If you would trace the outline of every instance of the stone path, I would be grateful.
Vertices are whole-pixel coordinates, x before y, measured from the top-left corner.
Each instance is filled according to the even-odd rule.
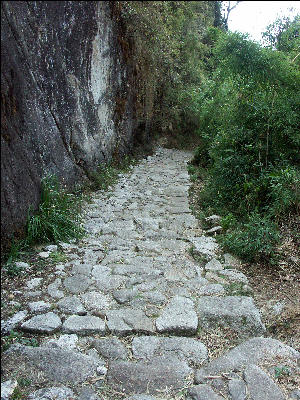
[[[278,386],[275,372],[287,367],[292,375],[299,373],[299,352],[278,341],[265,337],[266,331],[252,297],[247,277],[238,270],[238,261],[228,254],[222,254],[214,238],[203,234],[189,208],[188,196],[189,178],[185,164],[191,157],[190,153],[159,148],[153,156],[149,157],[133,168],[132,173],[121,178],[112,193],[95,193],[86,208],[85,225],[89,235],[77,244],[61,244],[62,251],[68,255],[68,262],[57,264],[54,275],[28,280],[24,289],[28,302],[9,321],[3,322],[2,328],[6,333],[15,328],[41,335],[44,343],[38,347],[15,344],[5,353],[3,366],[7,379],[2,388],[11,394],[17,375],[34,381],[39,388],[27,398],[34,400],[57,399],[118,399],[135,400],[190,399],[272,400],[291,398],[299,399],[299,392],[286,393]],[[221,327],[230,330],[240,338],[239,345],[217,359],[209,360],[210,349],[198,339],[203,330],[213,332]],[[48,246],[41,256],[47,257],[57,246]],[[218,221],[211,217],[213,232]]]

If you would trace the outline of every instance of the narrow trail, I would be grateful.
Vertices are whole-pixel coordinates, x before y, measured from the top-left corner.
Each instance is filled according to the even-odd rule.
[[[270,400],[296,398],[295,390],[276,381],[276,371],[284,366],[295,374],[299,373],[299,352],[278,341],[266,337],[266,331],[252,297],[247,277],[238,270],[238,260],[221,252],[214,238],[204,235],[189,207],[188,192],[190,183],[186,165],[192,155],[188,152],[158,148],[154,155],[145,159],[133,168],[130,174],[122,176],[111,193],[95,192],[85,211],[85,227],[89,234],[77,244],[60,244],[68,258],[68,262],[57,264],[54,274],[29,280],[24,288],[27,300],[14,326],[43,338],[42,345],[37,347],[14,344],[4,355],[3,367],[6,379],[13,381],[19,376],[32,380],[37,390],[29,395],[30,400],[61,399],[119,399],[134,400],[191,399]],[[211,359],[211,348],[200,339],[204,332],[214,334],[222,329],[236,338],[238,345],[217,358]],[[46,251],[51,252],[51,245]]]

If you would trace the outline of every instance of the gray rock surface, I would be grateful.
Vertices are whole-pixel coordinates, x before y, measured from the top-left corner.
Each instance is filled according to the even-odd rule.
[[[63,283],[66,289],[70,292],[74,294],[85,292],[91,284],[93,282],[85,275],[81,274],[77,274],[70,277],[65,278]]]
[[[251,400],[261,400],[262,398],[266,400],[284,400],[285,397],[277,385],[273,381],[262,369],[255,365],[248,365],[244,372],[244,379],[245,379],[250,397]]]
[[[83,315],[86,311],[84,307],[81,302],[77,296],[69,296],[63,298],[59,301],[57,303],[59,310],[67,314],[74,314]]]
[[[46,347],[34,347],[19,345],[14,345],[6,355],[6,363],[10,362],[14,362],[17,356],[18,363],[15,366],[15,371],[28,369],[33,375],[36,370],[41,371],[47,379],[51,380],[54,384],[61,383],[66,384],[70,383],[75,384],[83,382],[92,377],[96,374],[96,369],[98,365],[97,361],[93,358],[80,353],[65,349]]]
[[[212,328],[218,326],[229,327],[243,336],[253,336],[263,334],[265,331],[265,327],[261,321],[259,312],[255,306],[252,298],[249,297],[235,296],[217,297],[213,296],[199,299],[197,310],[199,314],[199,326],[206,328]]]
[[[138,309],[124,308],[120,310],[111,310],[106,312],[107,322],[107,326],[110,332],[113,334],[120,336],[126,335],[132,333],[154,333],[154,325],[152,320],[146,316],[144,312]]]
[[[91,346],[95,348],[100,355],[105,358],[112,360],[125,360],[129,357],[129,352],[124,345],[119,339],[112,337],[110,338],[96,339],[92,342]]]
[[[27,316],[28,315],[28,311],[26,310],[22,310],[13,315],[12,317],[5,321],[2,321],[1,319],[1,330],[2,334],[7,334],[12,330],[16,328]]]
[[[155,394],[159,390],[165,389],[167,388],[178,389],[186,384],[186,380],[192,371],[185,362],[180,361],[176,358],[172,361],[168,358],[158,357],[160,358],[154,358],[150,363],[138,362],[115,361],[111,363],[107,378],[110,385],[117,390],[126,393],[144,393]]]
[[[215,393],[212,388],[208,385],[204,384],[200,384],[200,385],[195,386],[188,391],[188,400],[222,400],[223,398]]]
[[[212,361],[206,366],[198,370],[195,375],[196,383],[200,381],[202,376],[207,375],[217,375],[223,372],[229,372],[233,370],[239,370],[250,364],[254,364],[257,365],[261,363],[277,364],[278,360],[288,360],[296,365],[300,357],[300,353],[290,347],[275,339],[269,338],[258,337],[256,338],[251,338],[230,350],[220,357]]]
[[[240,379],[230,379],[228,383],[228,390],[232,400],[246,400],[247,391],[246,386],[244,381]]]
[[[21,326],[22,329],[26,331],[34,332],[39,333],[52,333],[60,329],[60,328],[62,324],[61,320],[58,315],[52,312],[47,312],[49,313],[34,316],[27,321],[24,322]]]
[[[32,302],[28,303],[28,308],[29,306],[30,311],[34,313],[41,312],[49,311],[52,308],[51,303],[46,302],[42,301],[38,301],[36,302]]]
[[[15,380],[7,380],[9,381],[1,382],[1,400],[7,400],[11,399],[11,397],[16,387],[18,386],[18,382]]]
[[[210,237],[202,236],[200,237],[196,237],[190,238],[190,240],[194,247],[194,253],[202,257],[206,258],[211,259],[215,257],[218,250],[218,245],[215,239]]]
[[[156,327],[158,332],[163,333],[169,333],[185,335],[190,335],[194,334],[197,330],[198,324],[198,318],[196,313],[194,309],[194,305],[192,300],[188,298],[179,296],[175,296],[169,303],[167,306],[156,320]]]
[[[207,349],[205,345],[197,340],[192,338],[178,337],[169,337],[140,336],[142,337],[135,337],[132,342],[132,348],[133,356],[137,359],[144,359],[151,361],[155,356],[171,357],[171,358],[175,356],[190,363],[197,364],[202,364],[208,357]]]
[[[105,322],[100,318],[93,316],[88,315],[86,316],[73,315],[68,317],[64,323],[63,322],[62,331],[66,333],[75,333],[79,335],[84,335],[96,333],[103,335],[107,332],[106,331]]]
[[[29,395],[28,398],[30,400],[70,400],[74,399],[75,394],[72,390],[64,386],[60,386],[62,387],[52,387],[48,388],[40,389]]]

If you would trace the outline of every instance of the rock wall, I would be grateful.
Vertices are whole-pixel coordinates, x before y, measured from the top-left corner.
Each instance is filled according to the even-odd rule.
[[[83,179],[101,163],[109,161],[113,155],[124,154],[131,148],[134,134],[138,129],[134,116],[134,86],[128,66],[124,60],[117,19],[113,15],[113,7],[109,1],[3,1],[1,5],[1,83],[2,87],[1,104],[1,201],[2,205],[1,218],[1,231],[4,242],[12,235],[22,231],[26,220],[29,206],[37,207],[40,197],[40,179],[47,174],[55,174],[68,186]]]

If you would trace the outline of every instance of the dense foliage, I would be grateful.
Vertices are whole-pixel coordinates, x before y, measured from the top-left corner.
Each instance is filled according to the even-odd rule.
[[[246,259],[251,260],[272,255],[275,245],[279,239],[276,222],[289,212],[299,210],[299,189],[300,177],[299,173],[300,151],[299,117],[300,103],[300,72],[294,57],[295,44],[300,39],[293,33],[299,20],[296,18],[294,22],[289,24],[286,31],[281,31],[281,39],[274,42],[283,50],[274,50],[271,45],[265,48],[238,33],[226,33],[215,29],[213,36],[215,43],[213,49],[214,71],[206,81],[194,91],[191,97],[191,106],[198,117],[198,132],[202,139],[202,145],[197,149],[194,163],[208,167],[208,177],[201,197],[202,205],[208,209],[219,212],[223,217],[223,225],[227,230],[220,240],[228,249]],[[288,31],[289,40],[285,39]]]
[[[146,122],[151,120],[152,131],[176,134],[180,132],[186,133],[190,129],[194,116],[189,113],[189,109],[186,105],[186,98],[185,93],[201,83],[204,77],[206,64],[211,47],[204,40],[208,28],[213,25],[218,9],[218,2],[202,1],[151,1],[147,2],[131,1],[118,2],[120,9],[120,18],[123,23],[123,31],[121,41],[128,63],[132,68],[132,77],[134,77],[134,84],[138,87],[135,105],[138,119]]]

